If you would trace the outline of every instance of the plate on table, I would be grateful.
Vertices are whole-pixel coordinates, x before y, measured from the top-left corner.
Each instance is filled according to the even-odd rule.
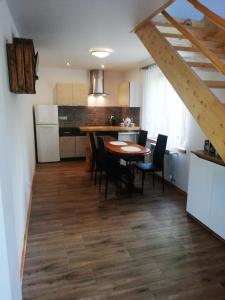
[[[111,141],[110,144],[117,146],[123,146],[127,145],[127,143],[122,141]]]
[[[126,147],[121,147],[122,150],[128,152],[139,152],[142,150],[138,147],[134,146],[124,146]]]

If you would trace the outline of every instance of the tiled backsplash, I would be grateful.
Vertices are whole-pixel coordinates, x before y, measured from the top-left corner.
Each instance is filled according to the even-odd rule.
[[[67,117],[67,120],[60,120],[59,118],[59,123],[60,127],[74,127],[90,125],[109,125],[109,120],[111,115],[115,116],[117,124],[122,123],[122,119],[128,117],[133,118],[134,122],[137,126],[140,124],[140,107],[97,107],[75,106],[59,106],[59,117]]]

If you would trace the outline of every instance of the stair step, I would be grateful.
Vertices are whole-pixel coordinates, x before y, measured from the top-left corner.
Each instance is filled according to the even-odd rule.
[[[172,46],[178,51],[193,52],[201,52],[198,48],[194,47],[182,46]],[[207,49],[214,53],[218,55],[218,57],[222,58],[225,57],[225,50],[223,49],[215,48],[211,49],[209,48]]]
[[[217,42],[217,43],[221,42],[221,40],[216,34],[215,30],[210,29],[206,27],[195,26],[191,26],[183,25],[183,24],[179,22],[183,27],[191,32],[194,36],[198,37],[198,39],[208,41]],[[153,23],[162,34],[171,34],[170,38],[171,37],[175,37],[177,36],[181,38],[183,37],[179,31],[173,25],[166,22],[153,22]]]
[[[213,64],[204,62],[203,62],[187,61],[187,64],[192,67],[200,68],[213,69],[214,71],[218,71],[217,70]]]
[[[162,35],[165,37],[172,38],[183,39],[187,40],[185,39],[188,39],[181,34],[175,33],[166,32],[162,32]]]
[[[153,24],[156,26],[163,27],[173,27],[175,28],[172,24],[167,21],[168,22],[154,21],[153,20]],[[181,24],[183,23],[178,20],[176,21],[178,22],[186,28],[196,30],[194,29],[198,30],[200,30],[198,29],[203,30],[207,28],[204,26],[197,26]]]
[[[225,54],[225,45],[219,41],[203,39],[197,39],[202,43],[206,46],[206,47],[214,49],[223,49],[223,50]],[[162,32],[162,35],[166,38],[167,38],[171,43],[173,38],[175,42],[177,38],[178,42],[180,40],[187,40],[190,44],[190,41],[184,35],[176,33],[164,32]]]
[[[210,88],[220,88],[218,89],[222,88],[225,88],[225,81],[219,81],[207,80],[203,80],[204,83]]]

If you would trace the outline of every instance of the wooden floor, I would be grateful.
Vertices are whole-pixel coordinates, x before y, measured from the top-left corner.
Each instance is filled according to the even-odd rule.
[[[104,300],[108,299],[129,300],[177,299],[182,300],[218,300],[225,299],[225,245],[185,214],[185,198],[170,187],[166,187],[165,193],[161,193],[161,184],[156,184],[156,190],[152,190],[150,178],[146,184],[146,191],[143,197],[136,193],[130,200],[126,194],[118,196],[112,184],[108,201],[103,206],[102,195],[99,199],[98,189],[90,181],[89,175],[85,174],[83,162],[67,162],[38,166],[35,178],[32,212],[31,216],[23,286],[23,299],[48,300]]]

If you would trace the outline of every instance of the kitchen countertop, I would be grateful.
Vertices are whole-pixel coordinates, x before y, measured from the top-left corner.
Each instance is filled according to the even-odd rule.
[[[225,166],[225,162],[222,159],[203,150],[198,150],[194,151],[190,151],[194,154],[200,158],[207,160],[220,165]]]
[[[81,126],[79,127],[81,132],[96,132],[100,131],[111,132],[128,132],[139,131],[140,129],[140,127],[130,127],[112,126]]]

